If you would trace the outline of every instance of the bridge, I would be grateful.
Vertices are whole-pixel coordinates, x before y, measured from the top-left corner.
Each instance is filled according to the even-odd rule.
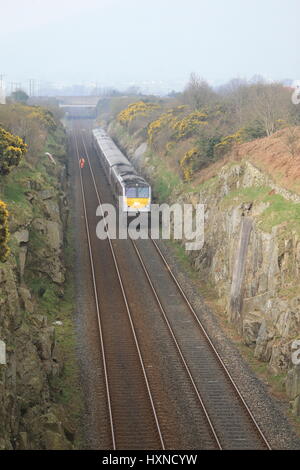
[[[71,118],[96,118],[96,113],[97,107],[100,97],[98,96],[63,96],[57,98],[58,100],[59,107],[63,109],[66,113],[66,117]]]

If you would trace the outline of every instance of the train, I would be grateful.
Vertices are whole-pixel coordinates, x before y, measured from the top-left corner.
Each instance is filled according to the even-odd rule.
[[[103,128],[96,128],[92,130],[93,138],[93,145],[105,174],[110,185],[115,199],[119,202],[121,211],[126,212],[128,216],[135,216],[140,213],[150,213],[151,209],[151,186],[147,183],[143,177],[138,174],[132,164],[116,145]]]

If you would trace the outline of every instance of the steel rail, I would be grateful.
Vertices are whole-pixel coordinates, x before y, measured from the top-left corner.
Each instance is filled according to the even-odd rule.
[[[206,340],[216,357],[224,372],[226,376],[230,382],[236,394],[240,400],[248,414],[248,415],[261,439],[267,448],[268,450],[272,450],[271,446],[268,441],[261,429],[258,423],[245,400],[223,360],[218,352],[204,326],[198,317],[194,309],[179,282],[173,272],[170,266],[155,240],[150,236],[150,238],[165,266],[167,270],[173,281],[177,287],[182,297],[186,303],[193,317],[197,323],[200,329]]]
[[[131,239],[131,241],[138,257],[152,291],[162,314],[170,334],[175,344],[178,353],[190,380],[193,388],[199,401],[211,431],[219,449],[222,450],[220,440],[215,430],[211,420],[200,393],[195,382],[189,367],[185,359],[182,351],[177,340],[174,332],[169,321],[165,310],[162,304],[154,286],[152,282],[148,271],[134,240]]]
[[[138,354],[147,390],[153,414],[155,421],[158,434],[162,449],[165,450],[165,445],[157,414],[155,407],[149,382],[141,351],[135,329],[131,314],[130,309],[120,271],[114,249],[108,231],[108,240],[117,275],[120,285],[126,309],[131,328]],[[81,135],[82,141],[90,171],[92,177],[94,188],[96,193],[102,216],[104,215],[101,205],[101,199],[97,187],[94,175],[90,161],[89,156],[83,135]]]
[[[92,276],[93,282],[93,286],[97,315],[97,319],[99,330],[102,357],[105,381],[105,385],[107,398],[110,425],[113,448],[113,450],[116,450],[116,443],[114,426],[112,410],[111,397],[109,383],[107,362],[106,357],[104,343],[103,330],[101,320],[100,310],[98,298],[98,291],[96,281],[94,265],[94,261],[92,251],[88,222],[86,206],[86,202],[83,183],[82,175],[80,171],[80,182],[84,214],[86,231],[88,243],[89,254]],[[74,135],[75,145],[78,162],[78,167],[80,159],[77,139],[76,135],[76,131],[74,131]]]

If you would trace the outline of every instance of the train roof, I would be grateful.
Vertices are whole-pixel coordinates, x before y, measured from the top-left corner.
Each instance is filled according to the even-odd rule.
[[[148,186],[148,184],[143,177],[139,176],[129,160],[125,156],[119,149],[108,135],[102,128],[97,128],[92,131],[95,138],[104,155],[110,166],[116,174],[120,180],[121,180],[126,184],[139,185],[143,185]]]

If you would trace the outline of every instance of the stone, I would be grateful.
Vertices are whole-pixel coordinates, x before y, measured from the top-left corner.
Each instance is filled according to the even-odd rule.
[[[44,434],[43,439],[45,447],[45,450],[72,450],[73,447],[71,443],[63,436],[59,433],[54,432],[49,430],[46,430]]]
[[[135,150],[133,155],[133,159],[138,162],[143,156],[147,150],[147,142],[142,142],[139,147]]]
[[[47,327],[48,323],[48,320],[46,316],[36,314],[31,316],[30,317],[30,323],[39,330],[45,327]]]
[[[57,222],[39,218],[36,218],[33,222],[33,228],[39,231],[41,235],[45,236],[47,244],[49,244],[49,247],[55,251],[59,251],[62,248],[63,238],[61,227],[59,223]]]
[[[47,360],[51,359],[52,355],[52,353],[55,343],[55,331],[54,327],[45,327],[40,333],[36,341],[36,346],[39,354],[42,360]]]
[[[286,382],[286,391],[288,396],[293,400],[298,396],[300,395],[300,365],[296,365],[292,369],[288,371]]]
[[[21,280],[23,279],[24,275],[25,268],[27,255],[28,250],[27,246],[21,246],[19,252],[19,262],[20,276]]]
[[[261,315],[254,313],[250,314],[248,314],[246,318],[243,319],[243,323],[242,328],[243,336],[245,340],[245,343],[250,346],[256,344],[257,339],[260,328],[262,323],[262,319]]]
[[[32,314],[34,311],[34,306],[31,299],[31,294],[28,288],[21,286],[23,287],[19,287],[18,291],[20,296],[23,307],[27,312]]]
[[[48,218],[52,220],[50,221],[55,221],[60,222],[60,211],[59,204],[54,200],[50,199],[44,201],[44,208]]]
[[[45,375],[40,362],[40,357],[34,344],[30,340],[30,333],[28,332],[25,337],[20,330],[18,332],[16,351],[16,375],[18,386],[18,394],[22,399],[23,406],[27,409],[27,408],[36,404],[48,396],[49,392],[48,388],[45,383]]]
[[[15,232],[13,235],[16,239],[19,244],[28,243],[29,239],[29,230],[27,229],[22,229],[22,230]]]
[[[272,344],[274,336],[273,332],[268,330],[267,325],[265,320],[264,320],[261,325],[258,334],[256,342],[256,348],[255,346],[254,356],[264,362],[269,362],[270,359],[272,354]]]
[[[296,416],[300,416],[300,396],[297,396],[297,397],[292,404],[292,413]]]
[[[28,433],[26,432],[21,432],[19,433],[18,446],[18,450],[28,450],[29,448],[28,437]]]
[[[38,194],[41,199],[44,200],[50,199],[55,197],[55,192],[53,188],[49,188],[51,189],[40,190]]]
[[[283,372],[287,372],[291,364],[291,346],[290,342],[286,342],[281,339],[280,340],[274,341],[272,345],[272,351],[271,356],[269,362],[269,369],[276,375]]]

